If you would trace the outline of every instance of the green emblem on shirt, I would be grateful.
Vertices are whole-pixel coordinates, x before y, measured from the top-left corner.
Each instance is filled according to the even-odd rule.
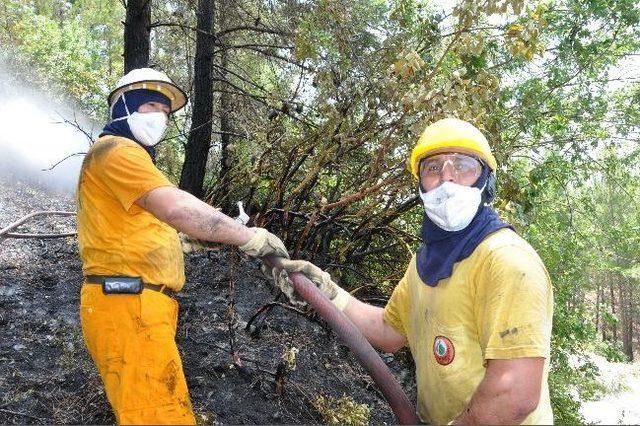
[[[439,364],[444,366],[450,364],[453,360],[455,356],[455,348],[451,340],[444,336],[436,336],[433,346],[433,351],[435,359]]]

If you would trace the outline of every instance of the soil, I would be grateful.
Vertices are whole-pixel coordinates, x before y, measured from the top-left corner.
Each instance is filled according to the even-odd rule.
[[[177,296],[181,310],[177,338],[198,423],[246,424],[317,424],[326,422],[312,403],[319,395],[337,398],[348,396],[371,409],[371,424],[394,424],[395,418],[376,386],[355,358],[322,321],[310,313],[303,314],[279,305],[270,310],[254,336],[245,330],[247,323],[258,309],[276,298],[277,293],[261,275],[257,262],[243,257],[234,249],[221,248],[185,255],[187,285]],[[0,239],[0,424],[97,424],[114,423],[114,418],[106,399],[100,379],[84,346],[78,312],[80,286],[82,281],[81,265],[75,238],[46,239]],[[75,211],[74,199],[67,195],[58,195],[0,176],[0,228],[33,211],[48,210]],[[410,400],[415,401],[415,379],[407,357],[380,354],[409,394]],[[75,218],[47,217],[30,222],[20,228],[20,232],[63,232],[75,229]],[[290,368],[282,357],[293,348],[298,348],[294,368]]]

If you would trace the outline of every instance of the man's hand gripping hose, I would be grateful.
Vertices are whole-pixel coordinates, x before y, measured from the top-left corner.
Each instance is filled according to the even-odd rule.
[[[387,400],[399,424],[418,424],[419,422],[414,409],[403,390],[381,358],[361,333],[345,314],[334,305],[337,298],[339,307],[343,301],[346,305],[345,294],[336,294],[333,298],[333,303],[324,293],[331,294],[333,290],[326,288],[320,289],[301,272],[289,272],[288,276],[297,294],[322,316],[334,331],[356,356],[359,361],[367,370]],[[275,270],[274,275],[280,274],[283,269],[283,259],[275,256],[268,256],[261,259],[267,266]],[[320,283],[327,280],[320,279]]]

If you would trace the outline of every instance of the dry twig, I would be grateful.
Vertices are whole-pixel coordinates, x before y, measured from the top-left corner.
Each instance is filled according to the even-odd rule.
[[[42,418],[38,417],[25,413],[10,410],[4,409],[0,409],[0,412],[13,415],[30,418],[36,420],[43,421],[47,420]]]
[[[33,212],[12,223],[6,227],[0,229],[0,238],[55,238],[56,236],[68,236],[69,233],[61,234],[26,234],[10,233],[10,231],[15,229],[32,218],[38,216],[51,216],[55,215],[66,216],[73,216],[77,214],[75,212],[59,211],[40,211],[36,212]]]
[[[26,233],[7,233],[1,236],[4,238],[27,239],[33,238],[34,239],[49,239],[67,237],[76,236],[78,232],[67,232],[69,233],[53,234],[48,234]]]

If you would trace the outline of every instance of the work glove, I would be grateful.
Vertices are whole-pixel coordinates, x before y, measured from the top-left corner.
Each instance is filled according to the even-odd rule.
[[[253,228],[249,228],[255,231],[254,235],[248,242],[243,245],[239,246],[239,249],[248,255],[253,257],[262,258],[268,256],[282,257],[283,258],[289,259],[289,255],[283,242],[275,235],[263,228],[255,227]]]
[[[283,269],[278,272],[274,269],[273,274],[274,280],[278,286],[287,296],[293,304],[301,305],[305,304],[304,300],[295,292],[293,284],[289,278],[288,273],[299,272],[304,275],[318,287],[336,307],[341,311],[345,309],[351,295],[335,283],[331,278],[330,274],[324,271],[315,265],[307,261],[301,260],[291,260],[283,259],[281,262]]]

